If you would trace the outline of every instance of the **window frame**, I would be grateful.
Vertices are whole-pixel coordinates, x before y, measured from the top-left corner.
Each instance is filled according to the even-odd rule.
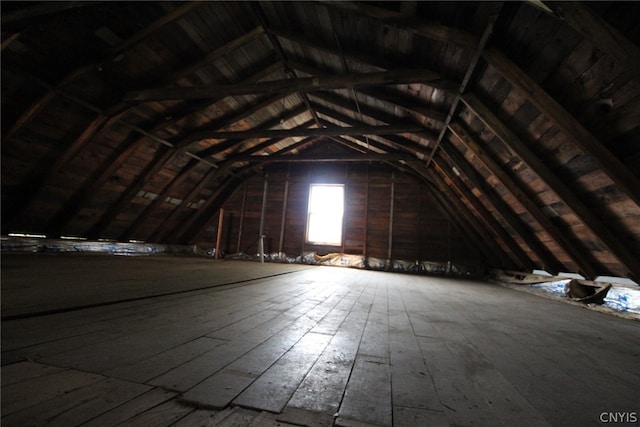
[[[333,246],[342,246],[344,237],[344,216],[346,200],[345,199],[345,184],[339,183],[311,183],[309,186],[309,192],[307,208],[307,218],[305,232],[305,243],[310,245]],[[325,214],[328,212],[312,212],[312,204],[313,188],[315,187],[334,187],[342,189],[342,208],[339,217],[339,241],[316,241],[310,239],[310,233],[313,223],[312,216]],[[336,220],[338,216],[336,213]]]

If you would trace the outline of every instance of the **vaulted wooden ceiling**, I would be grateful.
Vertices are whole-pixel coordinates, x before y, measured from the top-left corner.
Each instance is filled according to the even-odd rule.
[[[2,2],[2,231],[120,239],[149,239],[138,234],[140,227],[161,203],[176,206],[161,226],[171,229],[187,215],[191,223],[204,225],[238,184],[273,161],[381,161],[427,182],[464,226],[500,243],[504,253],[524,269],[541,268],[579,272],[591,278],[603,273],[640,278],[640,2],[329,2]],[[331,158],[317,149],[332,145],[346,147],[352,154]],[[143,211],[131,211],[132,201],[154,195]],[[173,235],[168,243],[188,243],[189,236]]]

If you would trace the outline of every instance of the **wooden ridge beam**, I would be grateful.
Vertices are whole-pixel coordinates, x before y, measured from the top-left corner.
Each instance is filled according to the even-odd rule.
[[[398,150],[402,152],[410,152],[414,153],[416,158],[412,160],[419,160],[419,155],[428,156],[429,152],[427,147],[408,139],[397,135],[385,135],[380,138],[388,142],[389,145],[382,144],[372,138],[370,139],[365,139],[358,135],[352,135],[351,137],[365,143],[387,152],[391,149]],[[359,122],[343,114],[322,106],[316,105],[314,108],[321,114],[349,125],[355,125]]]
[[[566,110],[537,83],[503,54],[495,49],[486,49],[483,53],[483,57],[498,70],[500,74],[522,94],[537,109],[563,131],[567,138],[590,156],[601,169],[616,185],[624,193],[640,207],[640,179],[633,174],[624,164],[587,130],[581,123]]]
[[[535,269],[535,265],[528,256],[490,213],[486,209],[473,193],[460,178],[456,176],[444,162],[439,158],[433,158],[433,164],[443,177],[451,182],[453,187],[462,197],[466,199],[478,214],[480,218],[498,239],[508,250],[509,255],[519,268],[529,270]]]
[[[579,272],[588,278],[593,279],[597,276],[597,272],[594,267],[596,261],[586,255],[584,250],[576,246],[568,237],[565,232],[561,231],[544,213],[537,203],[528,195],[526,190],[506,173],[490,155],[480,145],[467,131],[461,123],[455,122],[450,125],[450,129],[453,135],[486,167],[488,171],[498,179],[505,187],[523,206],[527,211],[538,223],[554,240],[579,268]]]
[[[144,102],[176,99],[181,100],[190,100],[254,94],[273,94],[283,92],[304,92],[322,90],[329,90],[384,85],[392,85],[412,83],[422,83],[435,87],[450,89],[451,83],[443,79],[436,73],[430,70],[422,69],[410,69],[406,70],[399,70],[353,74],[333,75],[322,75],[293,79],[285,79],[251,83],[181,87],[168,87],[129,92],[124,99],[129,102]]]
[[[373,89],[369,88],[359,88],[355,91],[375,99],[381,101],[391,104],[405,111],[418,114],[426,118],[442,123],[446,120],[446,114],[433,108],[422,101],[422,99],[410,96],[401,92],[396,92],[386,88],[377,88]]]
[[[418,152],[422,154],[426,153],[427,147],[415,142],[402,137],[396,134],[387,134],[385,135],[377,135],[388,141],[392,145],[398,145],[407,150]],[[359,126],[362,122],[355,120],[344,114],[318,104],[314,104],[314,108],[321,114],[328,117],[350,126]],[[375,112],[372,110],[366,108],[360,111],[366,112],[368,116],[382,122],[386,122],[386,120],[393,120],[393,117],[386,115],[384,117],[379,115],[372,116]],[[430,141],[435,141],[435,134],[424,130],[416,135],[420,136],[424,140]],[[349,106],[350,111],[356,112],[353,108]],[[361,135],[351,135],[349,136],[356,137]],[[384,150],[387,151],[389,147]]]
[[[398,66],[410,68],[411,64],[409,60],[405,63],[391,62],[385,60],[377,56],[367,55],[360,52],[352,51],[341,48],[339,51],[334,47],[321,43],[317,40],[306,37],[279,29],[272,29],[269,30],[279,37],[292,41],[300,45],[307,46],[331,55],[341,58],[344,62],[346,59],[386,70],[397,68]],[[446,118],[446,114],[436,110],[426,104],[422,103],[420,99],[414,98],[400,92],[395,92],[383,87],[376,87],[375,89],[364,87],[359,87],[356,91],[371,97],[387,102],[405,110],[410,110],[430,119],[440,122],[444,122]],[[292,68],[311,75],[320,74],[319,70],[294,60],[288,60],[287,64]],[[453,88],[457,85],[453,81],[448,85]]]
[[[573,211],[586,227],[590,229],[622,264],[628,269],[630,277],[640,277],[640,258],[624,245],[598,217],[588,208],[582,202],[566,184],[534,153],[487,107],[474,95],[469,93],[461,97],[464,103],[505,145],[514,155],[518,157],[545,182],[548,187],[558,195],[561,200]]]

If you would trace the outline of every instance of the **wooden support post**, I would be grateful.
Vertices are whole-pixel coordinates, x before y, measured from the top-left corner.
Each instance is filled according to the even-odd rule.
[[[363,239],[363,256],[365,260],[365,265],[368,265],[367,258],[368,255],[367,250],[368,228],[368,221],[369,195],[370,165],[369,163],[367,166],[367,178],[365,186],[364,214]]]
[[[282,217],[281,222],[280,236],[278,249],[278,253],[280,254],[283,252],[284,236],[285,236],[286,218],[288,201],[289,187],[289,177],[288,175],[285,184],[283,199]]]
[[[393,241],[393,235],[394,213],[395,186],[395,174],[396,173],[392,172],[391,179],[390,212],[389,225],[388,248],[388,258],[387,263],[391,264],[392,251]],[[388,267],[392,267],[389,264]]]
[[[236,253],[240,253],[242,236],[243,232],[244,221],[246,205],[246,202],[248,187],[246,180],[244,183],[243,194],[240,217],[239,227],[237,241],[237,248]]]
[[[259,235],[259,254],[260,262],[264,264],[264,225],[266,206],[267,201],[268,181],[266,176],[265,178],[263,189],[263,194],[261,212],[260,218]]]
[[[215,259],[219,259],[220,257],[220,246],[222,233],[222,229],[224,216],[224,210],[225,209],[221,208],[219,210],[219,214],[217,232],[215,250]]]

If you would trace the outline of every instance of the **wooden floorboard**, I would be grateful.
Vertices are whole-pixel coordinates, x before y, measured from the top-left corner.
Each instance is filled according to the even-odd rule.
[[[483,282],[329,267],[257,263],[171,257],[130,258],[66,256],[60,266],[68,269],[77,264],[76,274],[64,273],[54,286],[46,286],[42,271],[55,272],[54,256],[25,258],[14,255],[3,260],[2,312],[26,315],[2,321],[2,426],[80,425],[199,426],[350,426],[477,425],[498,426],[599,425],[600,412],[640,412],[637,399],[640,381],[640,332],[639,323]]]

